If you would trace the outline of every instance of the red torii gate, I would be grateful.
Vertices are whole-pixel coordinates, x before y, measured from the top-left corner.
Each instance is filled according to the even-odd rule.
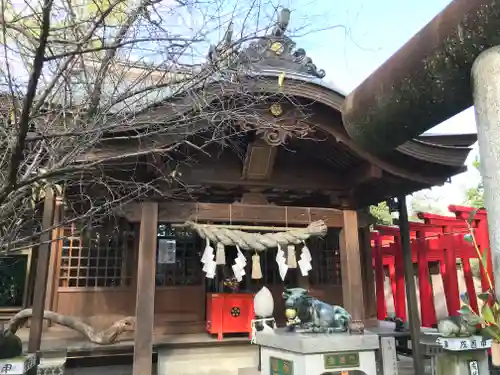
[[[436,323],[436,313],[434,304],[433,289],[430,279],[429,262],[439,262],[439,267],[443,282],[447,308],[452,316],[460,307],[460,302],[458,276],[456,270],[456,258],[462,259],[465,283],[471,306],[476,312],[478,307],[470,260],[478,258],[476,251],[470,243],[464,240],[464,235],[468,233],[467,220],[474,208],[452,205],[448,210],[456,215],[452,217],[423,213],[418,215],[425,223],[410,222],[410,232],[412,256],[413,263],[418,263],[418,284],[420,292],[420,303],[422,326],[430,327]],[[384,288],[385,268],[387,266],[393,294],[396,316],[406,320],[406,304],[404,271],[400,239],[399,227],[390,226],[376,226],[377,232],[372,233],[373,264],[375,271],[378,319],[384,319],[387,315],[387,311]],[[480,250],[489,249],[486,210],[478,210],[475,214],[472,224],[477,242]],[[493,281],[491,254],[487,251],[487,270]],[[489,286],[483,269],[481,268],[482,289],[487,290]]]

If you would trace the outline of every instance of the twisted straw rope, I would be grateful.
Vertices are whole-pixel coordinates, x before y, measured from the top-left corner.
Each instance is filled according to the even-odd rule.
[[[219,242],[226,246],[238,246],[242,249],[247,250],[263,251],[269,248],[275,248],[281,245],[298,244],[311,237],[318,236],[324,236],[327,232],[327,227],[323,219],[310,223],[307,228],[303,228],[291,229],[287,231],[270,233],[250,233],[234,229],[222,228],[215,225],[199,224],[192,222],[186,222],[186,225],[197,231],[200,237],[207,239],[211,242],[215,243]]]

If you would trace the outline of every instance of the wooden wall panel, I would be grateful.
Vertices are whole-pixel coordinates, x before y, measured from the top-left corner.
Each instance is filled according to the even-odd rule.
[[[155,304],[155,333],[166,334],[173,333],[202,333],[205,329],[205,304],[206,296],[203,284],[199,286],[187,286],[165,287],[156,289]]]
[[[124,316],[134,316],[135,299],[129,297],[135,294],[132,288],[128,288],[111,290],[99,289],[95,290],[75,289],[72,290],[68,288],[58,291],[57,302],[57,312],[66,315],[70,315],[85,318],[95,317],[89,320],[98,320],[103,325],[107,325]]]
[[[125,316],[133,316],[135,312],[135,299],[129,297],[136,293],[132,288],[114,289],[90,289],[60,288],[57,294],[57,307],[56,311],[62,314],[80,317],[92,324],[96,324],[100,327],[104,327]],[[204,285],[198,286],[185,286],[157,289],[155,297],[155,333],[196,333],[204,331],[205,317],[205,298]]]
[[[162,314],[176,312],[201,312],[203,320],[204,319],[205,297],[204,285],[199,286],[182,286],[158,288],[156,291],[155,314]]]
[[[310,292],[311,295],[320,300],[334,305],[343,305],[342,290],[342,285],[335,286],[321,285],[311,287]]]

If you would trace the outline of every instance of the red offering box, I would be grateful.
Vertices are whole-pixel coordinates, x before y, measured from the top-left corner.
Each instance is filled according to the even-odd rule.
[[[224,334],[229,333],[247,333],[251,338],[251,322],[254,317],[254,311],[253,306],[254,294],[248,293],[209,293],[207,296],[207,312],[206,329],[211,334],[217,334],[218,340],[222,340]]]

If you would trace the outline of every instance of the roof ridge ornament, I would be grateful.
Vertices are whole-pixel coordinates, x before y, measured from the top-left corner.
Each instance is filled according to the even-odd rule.
[[[239,50],[232,40],[233,28],[233,24],[230,23],[224,36],[217,46],[211,44],[208,56],[208,61],[217,65],[221,73],[226,69],[239,71],[248,69],[256,71],[268,69],[279,70],[307,74],[317,78],[324,78],[326,74],[323,69],[318,69],[306,52],[303,48],[296,48],[296,43],[289,37],[285,35],[289,24],[291,11],[285,7],[279,12],[277,20],[270,33],[261,37],[258,37],[245,48]]]
[[[307,55],[303,48],[296,48],[296,43],[289,37],[285,35],[289,24],[291,11],[285,7],[279,14],[277,21],[272,29],[271,33],[255,41],[251,42],[249,46],[241,52],[239,58],[240,62],[246,62],[251,64],[260,68],[276,68],[308,74],[318,78],[324,78],[326,74],[323,69],[319,69]]]

